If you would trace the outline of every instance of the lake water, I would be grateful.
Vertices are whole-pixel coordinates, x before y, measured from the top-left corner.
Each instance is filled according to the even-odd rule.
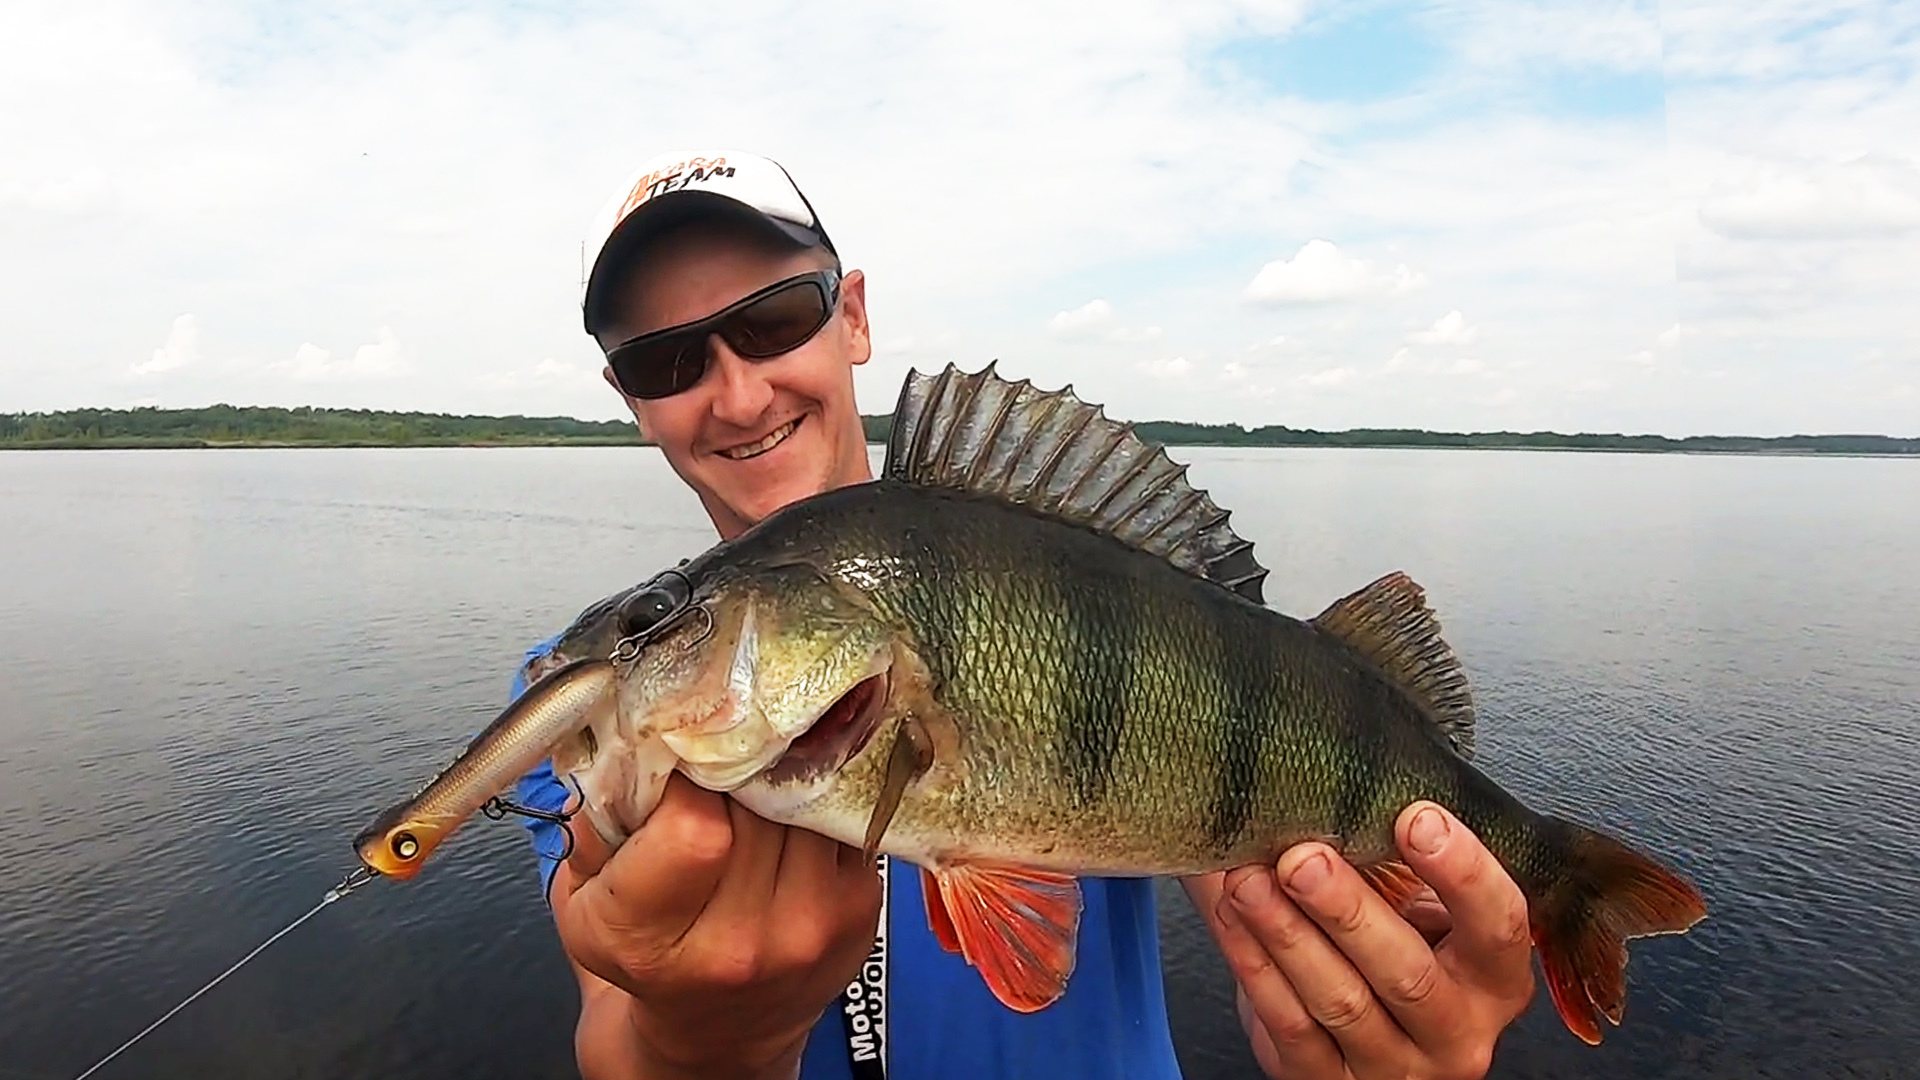
[[[1272,567],[1269,602],[1300,616],[1396,567],[1424,583],[1475,683],[1483,768],[1532,805],[1623,831],[1680,864],[1704,889],[1713,915],[1690,934],[1636,945],[1626,1025],[1592,1051],[1563,1031],[1542,994],[1501,1045],[1496,1077],[1888,1077],[1920,1075],[1920,599],[1920,462],[1883,460],[1368,450],[1179,451]],[[315,901],[353,863],[347,841],[372,815],[444,762],[499,708],[520,652],[598,597],[707,546],[708,525],[652,449],[592,449],[0,453],[0,1041],[0,1077],[70,1078]],[[411,885],[374,885],[322,913],[100,1074],[107,1077],[567,1077],[575,999],[517,826],[477,823]],[[1167,982],[1183,1062],[1194,1079],[1254,1074],[1231,1011],[1231,985],[1190,908],[1166,891]]]

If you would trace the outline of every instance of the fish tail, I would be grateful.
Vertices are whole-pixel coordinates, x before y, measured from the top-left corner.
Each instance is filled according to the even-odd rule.
[[[1693,885],[1678,874],[1612,837],[1559,819],[1545,819],[1552,832],[1558,833],[1564,862],[1536,894],[1528,897],[1532,938],[1539,951],[1546,982],[1554,1005],[1568,1029],[1593,1046],[1601,1042],[1600,1015],[1616,1026],[1620,1023],[1625,995],[1626,939],[1684,931],[1706,915],[1705,903]]]

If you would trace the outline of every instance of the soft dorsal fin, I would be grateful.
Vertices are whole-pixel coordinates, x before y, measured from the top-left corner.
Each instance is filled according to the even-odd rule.
[[[1438,619],[1425,603],[1423,590],[1404,573],[1397,571],[1336,602],[1310,622],[1317,628],[1335,637],[1360,653],[1423,706],[1463,759],[1472,757],[1474,745],[1474,709],[1464,670],[1441,636]]]
[[[1251,543],[1237,536],[1228,524],[1229,514],[1186,481],[1186,467],[1172,462],[1161,446],[1142,441],[1130,425],[1107,419],[1101,408],[1077,400],[1070,387],[1050,393],[999,378],[992,365],[971,376],[950,365],[936,377],[910,371],[896,407],[884,472],[889,479],[991,495],[1094,530],[1151,553],[1259,604],[1266,572],[1254,558]]]

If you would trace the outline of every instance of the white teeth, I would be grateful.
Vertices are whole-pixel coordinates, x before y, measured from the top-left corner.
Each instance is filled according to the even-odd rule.
[[[785,440],[797,427],[801,420],[796,419],[775,430],[762,439],[750,444],[724,449],[719,452],[724,456],[734,460],[744,460],[763,454]]]

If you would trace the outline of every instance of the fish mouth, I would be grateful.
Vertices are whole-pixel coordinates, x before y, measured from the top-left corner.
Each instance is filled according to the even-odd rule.
[[[718,450],[719,454],[731,460],[748,460],[768,452],[783,442],[795,432],[805,416],[802,416],[784,424],[759,440],[750,443]]]
[[[885,671],[862,680],[838,699],[800,736],[791,743],[784,755],[761,775],[770,785],[810,781],[839,768],[861,751],[873,737],[883,713],[890,681],[890,672]]]

